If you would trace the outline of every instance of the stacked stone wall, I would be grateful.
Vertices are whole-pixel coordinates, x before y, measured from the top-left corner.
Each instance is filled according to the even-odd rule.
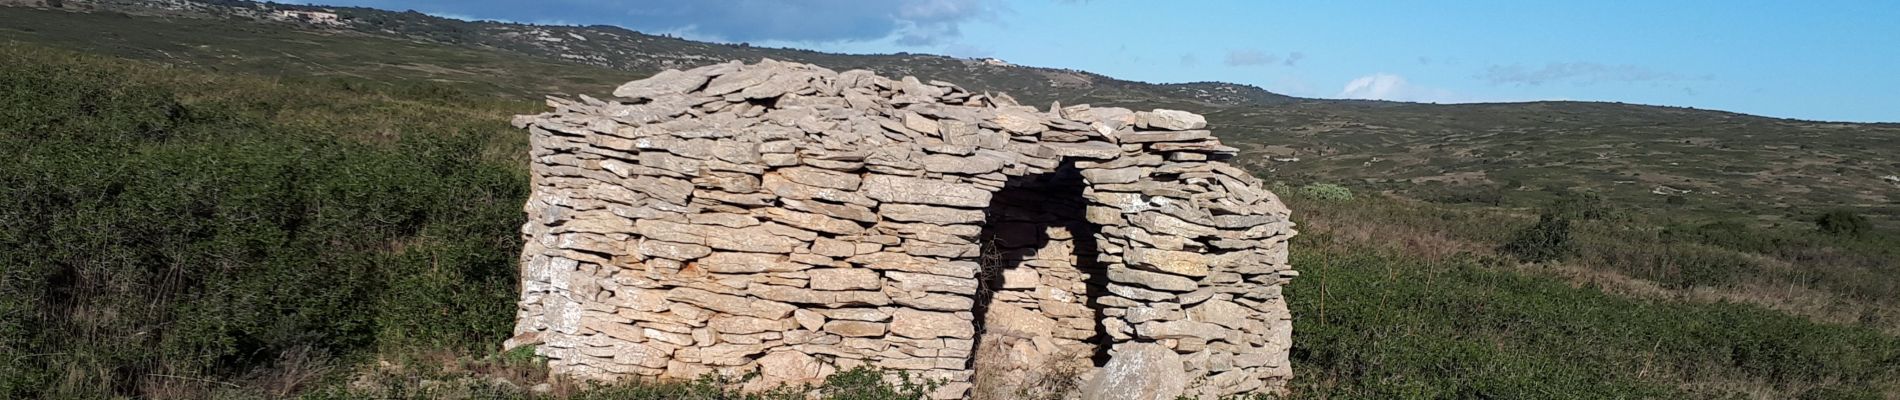
[[[508,346],[534,345],[558,373],[596,379],[758,374],[751,388],[815,382],[838,371],[870,365],[944,383],[934,397],[1011,396],[1056,382],[1087,398],[1203,398],[1282,389],[1291,372],[1287,360],[1292,323],[1279,287],[1297,274],[1287,266],[1285,240],[1295,234],[1286,209],[1261,181],[1222,161],[1238,152],[1212,136],[1203,117],[1182,111],[1075,106],[1042,110],[1017,104],[1006,95],[971,92],[951,84],[767,60],[756,64],[734,62],[664,73],[617,88],[613,100],[549,98],[552,111],[515,119],[531,136],[533,192],[528,202],[518,327]]]

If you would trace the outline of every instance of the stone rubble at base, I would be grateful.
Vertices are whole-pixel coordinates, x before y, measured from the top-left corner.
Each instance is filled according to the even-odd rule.
[[[1064,363],[1084,363],[1073,383],[1089,398],[1166,399],[1283,391],[1290,369],[1291,318],[1280,287],[1297,274],[1287,264],[1286,240],[1296,233],[1285,206],[1253,176],[1224,162],[1239,151],[1218,142],[1202,116],[1182,111],[1053,105],[1045,112],[1007,97],[909,77],[893,80],[862,70],[836,72],[812,65],[765,60],[755,64],[732,62],[663,73],[615,89],[617,100],[548,98],[549,112],[514,119],[530,133],[533,191],[528,201],[517,334],[506,346],[535,345],[557,373],[593,379],[648,377],[689,379],[708,373],[760,374],[747,389],[816,382],[833,373],[868,365],[944,382],[932,397],[948,399],[1018,390]]]

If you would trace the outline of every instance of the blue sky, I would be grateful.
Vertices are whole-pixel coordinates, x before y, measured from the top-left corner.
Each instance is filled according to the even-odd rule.
[[[1153,82],[1222,81],[1253,84],[1278,93],[1317,98],[1361,98],[1429,102],[1485,102],[1543,100],[1585,100],[1685,106],[1800,119],[1876,122],[1900,122],[1900,1],[1454,1],[1349,1],[879,0],[782,0],[621,1],[607,0],[336,0],[317,3],[415,10],[443,16],[555,24],[612,24],[650,33],[669,33],[693,39],[852,53],[911,52],[998,58],[1017,64],[1087,70],[1120,78]]]

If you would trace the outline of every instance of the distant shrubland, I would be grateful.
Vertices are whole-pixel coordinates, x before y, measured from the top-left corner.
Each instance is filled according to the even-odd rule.
[[[638,76],[524,58],[521,54],[344,35],[245,41],[284,33],[222,20],[164,23],[124,16],[70,16],[115,30],[138,48],[115,47],[73,34],[12,30],[30,20],[41,30],[73,29],[63,13],[6,11],[5,38],[34,38],[0,46],[0,214],[0,398],[735,398],[730,382],[588,384],[553,381],[530,353],[498,351],[513,322],[526,158],[525,136],[507,126],[508,117],[544,107],[519,93],[600,86]],[[1607,182],[1633,175],[1591,176],[1573,172],[1627,167],[1639,159],[1610,155],[1595,165],[1526,169],[1521,158],[1481,161],[1498,174],[1465,186],[1342,179],[1339,171],[1402,171],[1435,179],[1456,160],[1433,158],[1414,164],[1310,156],[1299,164],[1251,163],[1262,177],[1296,182],[1275,187],[1293,207],[1302,232],[1291,248],[1300,277],[1288,288],[1295,317],[1295,398],[1895,398],[1900,388],[1900,240],[1878,201],[1836,212],[1804,205],[1821,193],[1776,193],[1795,205],[1775,206],[1701,192],[1654,197],[1644,189],[1567,188],[1564,182]],[[1496,111],[1486,107],[1358,106],[1321,110],[1305,103],[1208,113],[1225,139],[1251,151],[1281,134],[1273,129],[1335,118],[1440,121],[1435,112]],[[883,386],[864,372],[840,375],[819,392],[845,399],[906,398],[915,388]],[[1538,104],[1514,115],[1566,115],[1565,128],[1599,115],[1640,120],[1625,107]],[[1552,159],[1588,159],[1563,135],[1501,145],[1502,151]],[[1361,125],[1354,131],[1324,131],[1327,143],[1372,152],[1387,128]],[[1666,144],[1697,158],[1746,161],[1765,152],[1718,151],[1688,139]],[[200,53],[162,43],[186,39],[216,43],[236,55]],[[1682,114],[1666,114],[1680,125],[1643,124],[1642,129],[1720,129]],[[1728,172],[1687,162],[1670,174],[1708,178]],[[437,63],[485,73],[417,77]],[[1778,121],[1774,129],[1808,132],[1825,128]],[[1402,132],[1466,132],[1450,125]],[[1803,179],[1795,170],[1774,178],[1783,183]],[[1452,153],[1420,145],[1412,155]],[[282,48],[310,58],[281,58]]]

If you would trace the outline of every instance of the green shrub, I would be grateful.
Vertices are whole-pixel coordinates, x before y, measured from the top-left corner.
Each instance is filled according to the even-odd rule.
[[[1527,262],[1544,262],[1560,260],[1577,252],[1577,245],[1572,240],[1571,221],[1567,218],[1551,212],[1540,215],[1537,222],[1514,233],[1512,237],[1501,249],[1505,253],[1516,256],[1519,260]]]
[[[1557,196],[1556,200],[1546,208],[1546,212],[1555,214],[1560,217],[1578,220],[1597,220],[1611,218],[1615,215],[1615,208],[1602,196],[1595,193],[1574,191],[1566,189],[1561,189],[1553,191]]]
[[[387,138],[383,144],[355,140],[350,107],[365,106],[387,113],[408,112],[402,104],[328,97],[296,87],[226,79],[215,96],[186,96],[183,85],[140,74],[140,69],[87,58],[0,48],[0,137],[0,228],[0,355],[0,398],[103,397],[138,394],[166,375],[231,380],[274,365],[285,354],[312,350],[324,357],[360,360],[380,349],[413,346],[450,349],[487,349],[504,339],[512,324],[519,223],[526,179],[520,168],[484,160],[496,132],[512,132],[502,121],[453,121],[456,115],[444,112],[435,121],[391,119],[386,129],[400,132],[406,124],[441,123],[456,129]]]
[[[1350,189],[1340,185],[1328,183],[1314,183],[1300,187],[1298,191],[1302,196],[1312,199],[1327,201],[1348,201],[1353,199],[1353,194]]]
[[[906,373],[899,373],[899,383],[894,385],[883,380],[883,372],[874,368],[860,367],[829,376],[817,391],[823,398],[833,400],[905,400],[922,399],[941,383],[925,381],[911,377]]]
[[[1428,196],[1431,201],[1448,204],[1467,204],[1493,206],[1501,206],[1504,202],[1504,189],[1492,186],[1454,186],[1434,191]]]
[[[1848,210],[1833,210],[1816,217],[1814,221],[1818,229],[1822,232],[1833,235],[1855,237],[1865,235],[1873,229],[1869,220],[1863,216]]]

